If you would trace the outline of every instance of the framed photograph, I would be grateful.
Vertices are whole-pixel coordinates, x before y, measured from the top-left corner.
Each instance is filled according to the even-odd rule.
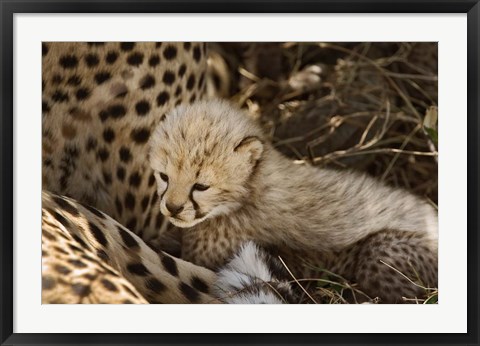
[[[328,1],[311,2],[107,2],[2,2],[1,81],[2,98],[1,213],[2,345],[33,344],[425,344],[478,345],[478,225],[479,1]]]

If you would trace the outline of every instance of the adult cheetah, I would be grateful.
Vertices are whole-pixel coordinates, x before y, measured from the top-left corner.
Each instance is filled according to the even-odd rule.
[[[206,45],[201,43],[139,43],[127,42],[87,43],[60,42],[42,44],[43,63],[42,83],[43,137],[42,156],[43,164],[43,189],[70,197],[98,208],[143,238],[150,239],[156,235],[163,222],[163,217],[159,210],[154,177],[148,163],[146,146],[152,130],[173,106],[183,103],[193,102],[205,94],[206,57]]]
[[[289,296],[289,285],[280,282],[275,275],[275,266],[268,266],[267,256],[253,244],[248,244],[218,278],[212,271],[181,260],[159,250],[154,250],[144,242],[157,236],[165,221],[159,209],[154,176],[148,163],[146,146],[153,128],[165,117],[165,113],[176,105],[194,102],[205,95],[206,83],[206,44],[201,43],[65,42],[44,42],[42,46],[42,160],[43,164],[42,225],[42,299],[44,303],[186,303],[285,302],[286,298],[279,299],[279,290]],[[257,273],[254,268],[245,268],[238,264],[247,255],[256,254],[256,265],[263,270]],[[279,286],[277,290],[271,290],[272,285]]]

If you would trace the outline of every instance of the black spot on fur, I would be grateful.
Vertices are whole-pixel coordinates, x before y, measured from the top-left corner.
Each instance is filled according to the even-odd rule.
[[[105,148],[102,148],[98,150],[97,155],[99,159],[103,162],[104,162],[108,159],[109,155],[109,151]]]
[[[66,200],[60,197],[56,196],[52,196],[52,198],[54,201],[56,203],[64,210],[74,216],[78,216],[80,214],[79,213],[76,207]]]
[[[118,292],[118,289],[115,284],[110,281],[110,280],[104,278],[100,280],[102,284],[108,291],[114,292]]]
[[[81,81],[80,77],[78,75],[74,75],[68,78],[70,79],[67,80],[67,84],[72,86],[76,86],[80,85]]]
[[[158,106],[162,106],[166,104],[170,98],[170,96],[167,91],[162,91],[164,92],[159,93],[156,100]]]
[[[52,233],[45,229],[42,229],[42,236],[43,236],[48,239],[54,241],[56,240],[56,238]]]
[[[68,229],[70,226],[70,224],[68,220],[60,214],[59,213],[55,211],[51,211],[53,217],[59,222],[66,228]]]
[[[146,115],[150,110],[151,107],[147,100],[143,100],[136,103],[135,108],[137,115],[142,116]]]
[[[67,102],[69,99],[68,93],[64,92],[60,90],[56,90],[52,95],[52,100],[56,102],[63,103],[63,102]]]
[[[193,50],[193,56],[195,61],[198,62],[200,61],[202,53],[201,54],[201,50],[199,46],[196,46]]]
[[[130,218],[126,224],[126,227],[130,230],[134,231],[136,228],[137,223],[137,219],[134,217]]]
[[[96,253],[99,258],[105,262],[107,262],[109,259],[109,257],[104,250],[98,250],[97,253]]]
[[[45,159],[43,163],[45,165],[43,166],[49,167],[53,167],[53,164],[51,159],[47,158],[48,159]]]
[[[69,253],[61,247],[57,245],[54,245],[53,247],[56,251],[61,253],[65,255],[69,255]],[[67,239],[68,241],[68,237],[66,236],[62,233],[58,234],[64,239]]]
[[[117,169],[117,178],[121,181],[123,182],[125,177],[125,169],[123,167],[119,166]]]
[[[75,240],[76,241],[84,248],[88,248],[87,244],[82,240],[84,239],[81,239],[78,235],[74,234],[73,237]]]
[[[155,278],[149,278],[145,283],[146,288],[157,294],[165,290],[167,287],[157,279]]]
[[[109,107],[108,106],[108,110],[109,116],[110,116],[115,119],[118,119],[123,117],[126,113],[126,109],[123,105],[119,104],[115,105],[113,105]]]
[[[119,227],[118,230],[124,244],[129,248],[135,248],[139,247],[139,244],[138,243],[130,233],[123,229]]]
[[[108,119],[109,115],[109,113],[105,110],[103,110],[99,112],[99,116],[101,121],[104,122]]]
[[[134,42],[124,42],[120,43],[120,49],[124,51],[130,51],[134,48],[135,44]]]
[[[87,88],[80,88],[76,91],[75,95],[77,99],[79,101],[87,99],[90,95],[90,90]]]
[[[182,87],[179,85],[178,85],[175,91],[175,96],[177,97],[181,94],[182,90]]]
[[[61,66],[65,69],[69,69],[74,68],[78,65],[78,60],[76,56],[72,55],[65,55],[61,57],[60,56],[59,62]]]
[[[69,253],[65,250],[62,248],[58,246],[53,246],[53,247],[56,251],[65,255],[69,255]],[[61,234],[64,239],[65,237],[61,232],[60,234],[60,236]]]
[[[187,65],[183,64],[179,67],[178,74],[179,77],[183,77],[184,73],[185,75],[186,70],[186,66]]]
[[[148,181],[148,185],[149,187],[153,186],[153,185],[155,182],[155,178],[153,174],[151,174]]]
[[[71,286],[73,292],[80,297],[85,297],[89,295],[91,291],[90,287],[87,285],[76,283]]]
[[[146,143],[148,140],[150,136],[150,131],[146,128],[138,128],[140,129],[136,129],[132,130],[130,138],[137,143]]]
[[[134,187],[138,187],[140,185],[141,181],[141,177],[139,173],[137,172],[135,172],[130,175],[129,182],[130,186]]]
[[[118,53],[114,51],[110,51],[106,56],[105,59],[108,64],[112,64],[116,61],[118,57]]]
[[[100,85],[107,81],[111,78],[111,74],[108,72],[100,72],[96,74],[95,74],[94,78],[97,84]]]
[[[156,204],[154,203],[156,203],[158,199],[158,195],[156,191],[154,191],[152,198],[151,204],[152,206]]]
[[[128,192],[125,197],[125,207],[130,210],[133,210],[135,207],[135,198],[131,192]]]
[[[120,160],[123,162],[128,163],[131,159],[132,156],[131,155],[130,150],[126,147],[121,147],[119,151]]]
[[[89,137],[86,143],[86,148],[87,152],[89,152],[95,149],[97,145],[97,142],[95,138],[91,137]]]
[[[110,128],[106,128],[103,132],[103,136],[104,140],[108,143],[111,143],[115,138],[115,132]]]
[[[69,259],[68,262],[74,266],[78,268],[84,268],[88,266],[83,262],[81,260],[75,259]]]
[[[151,274],[149,270],[141,263],[129,263],[127,266],[127,270],[131,273],[138,276],[146,276]]]
[[[151,88],[155,85],[155,79],[151,74],[147,74],[140,80],[139,84],[141,89],[144,90]]]
[[[184,49],[187,51],[189,51],[191,47],[191,43],[189,42],[184,42]]]
[[[142,64],[144,56],[142,53],[138,52],[134,52],[127,57],[127,63],[132,66],[138,66]]]
[[[152,55],[149,60],[149,65],[152,67],[154,67],[158,65],[160,61],[160,60],[159,56],[155,54],[156,55]]]
[[[99,59],[97,55],[95,54],[89,54],[85,56],[85,61],[88,67],[94,67],[98,65],[99,63]]]
[[[102,173],[104,181],[106,185],[111,185],[112,181],[112,175],[109,173],[105,171],[102,172]]]
[[[190,74],[189,78],[188,78],[186,86],[188,90],[192,90],[195,84],[195,76],[192,74]]]
[[[142,210],[146,210],[146,209],[148,205],[149,200],[149,196],[145,196],[142,200],[141,202],[141,206]]]
[[[42,276],[42,290],[50,290],[54,288],[56,284],[55,279],[49,276]]]
[[[61,83],[63,79],[63,77],[57,74],[55,74],[52,78],[52,84],[57,85]]]
[[[196,289],[204,293],[208,293],[209,292],[209,288],[208,286],[203,280],[196,276],[193,276],[191,281],[191,285]]]
[[[177,55],[177,49],[175,46],[169,45],[168,45],[163,52],[163,57],[164,55],[165,59],[170,60],[174,59]]]
[[[50,107],[47,102],[43,101],[42,104],[42,113],[48,113],[50,111]]]
[[[199,298],[199,292],[187,284],[183,283],[180,283],[179,287],[184,296],[191,302],[193,303],[198,302]]]
[[[60,274],[65,275],[67,275],[71,273],[71,270],[65,266],[60,264],[55,264],[57,265],[54,265],[53,269]]]
[[[95,280],[97,277],[97,275],[89,274],[91,273],[87,273],[82,276],[84,277],[91,281]]]
[[[97,228],[99,227],[92,222],[90,221],[88,222],[90,230],[92,234],[100,245],[105,246],[109,243],[108,242],[104,234],[99,228]]]
[[[175,74],[171,71],[166,70],[163,76],[163,82],[167,85],[172,85],[175,81]]]
[[[169,256],[165,255],[163,257],[162,255],[161,261],[163,266],[167,272],[174,276],[178,276],[178,269],[175,260]]]

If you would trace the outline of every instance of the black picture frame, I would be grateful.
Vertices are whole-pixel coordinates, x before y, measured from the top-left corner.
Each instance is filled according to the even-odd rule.
[[[0,119],[1,134],[0,177],[1,206],[0,211],[1,229],[0,233],[1,249],[1,312],[0,337],[1,345],[43,344],[48,345],[84,345],[89,344],[102,345],[113,344],[117,345],[222,344],[315,344],[332,345],[351,344],[364,345],[368,344],[455,345],[478,345],[479,309],[479,252],[480,246],[478,234],[479,158],[479,143],[480,55],[479,27],[480,7],[479,0],[391,0],[250,0],[218,1],[168,0],[78,1],[53,0],[45,1],[26,1],[0,0],[1,18],[1,78],[0,83],[2,112]],[[13,203],[14,199],[13,190],[14,173],[13,167],[13,17],[15,13],[157,13],[357,13],[467,13],[468,71],[467,85],[468,89],[468,212],[468,332],[464,334],[260,334],[50,334],[27,334],[13,333]]]

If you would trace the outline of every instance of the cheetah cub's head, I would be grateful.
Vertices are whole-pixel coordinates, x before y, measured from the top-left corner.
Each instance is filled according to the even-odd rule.
[[[231,106],[227,102],[217,100],[197,102],[191,105],[181,105],[170,112],[155,130],[150,140],[149,160],[156,179],[161,211],[177,227],[191,227],[208,218],[227,214],[240,206],[249,195],[249,181],[264,151],[262,130],[244,112]]]

